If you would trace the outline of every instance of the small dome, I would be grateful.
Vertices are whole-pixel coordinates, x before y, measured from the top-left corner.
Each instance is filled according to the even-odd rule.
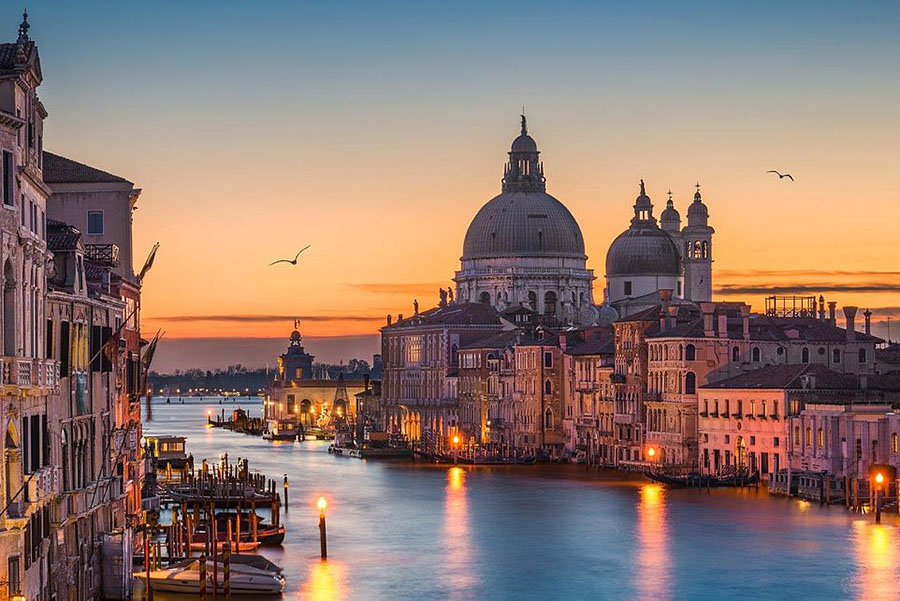
[[[619,315],[615,308],[611,306],[608,302],[603,302],[605,303],[599,307],[599,317],[597,323],[600,325],[608,325],[619,319]]]
[[[706,225],[708,218],[708,209],[702,201],[702,197],[700,192],[699,183],[697,186],[697,190],[694,196],[694,200],[688,208],[687,214],[688,216],[689,225]]]
[[[679,212],[675,209],[672,197],[670,191],[666,207],[660,215],[660,222],[662,225],[663,229],[668,230],[672,229],[677,230],[681,220]]]
[[[653,224],[642,224],[638,223],[619,235],[610,246],[606,259],[606,276],[633,275],[681,275],[681,261],[677,247],[673,239],[666,233]]]
[[[527,152],[532,153],[537,152],[537,146],[535,141],[531,136],[526,133],[515,138],[511,146],[511,152],[515,153],[520,152]]]

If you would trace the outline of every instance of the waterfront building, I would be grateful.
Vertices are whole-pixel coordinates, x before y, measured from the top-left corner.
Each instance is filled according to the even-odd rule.
[[[515,409],[512,439],[514,447],[533,455],[545,455],[560,459],[564,454],[565,439],[563,427],[564,405],[564,367],[562,358],[565,336],[545,331],[539,328],[517,342],[514,348],[515,376],[512,394]]]
[[[57,361],[47,357],[44,343],[46,318],[43,298],[46,292],[47,266],[51,256],[46,244],[46,213],[49,190],[41,179],[43,123],[47,113],[36,92],[43,79],[37,45],[29,38],[27,18],[23,18],[16,42],[0,44],[0,191],[2,195],[0,218],[0,258],[3,282],[2,307],[2,397],[0,401],[0,455],[3,465],[0,474],[0,577],[3,592],[35,598],[49,598],[51,524],[54,520],[52,500],[59,476],[51,454],[51,423],[55,406],[52,399],[59,386]]]
[[[458,400],[459,430],[465,440],[505,448],[511,439],[516,413],[512,393],[515,377],[515,344],[524,335],[521,329],[503,331],[495,335],[468,344],[459,349],[458,388]]]
[[[395,323],[389,315],[386,326],[381,329],[383,366],[382,403],[389,427],[415,441],[436,447],[441,447],[458,428],[458,402],[459,350],[475,341],[515,327],[486,303],[449,302],[443,290],[442,298],[439,306],[420,313],[415,308],[413,315],[405,318],[400,314]]]
[[[295,321],[295,329],[291,332],[287,351],[278,357],[278,370],[274,379],[265,390],[264,407],[264,419],[269,420],[294,421],[306,426],[336,425],[356,421],[356,395],[366,390],[366,380],[345,380],[341,374],[337,380],[313,378],[313,355],[306,352],[302,344],[302,338]]]
[[[466,232],[460,266],[454,277],[458,299],[463,302],[484,303],[500,311],[517,307],[525,307],[549,318],[572,323],[581,318],[593,323],[594,315],[592,290],[593,272],[586,267],[585,243],[578,223],[564,204],[546,192],[546,179],[536,142],[528,133],[526,121],[522,115],[520,135],[513,140],[502,181],[502,191],[479,210]]]
[[[566,443],[566,450],[569,455],[592,465],[615,465],[614,408],[614,392],[613,381],[615,341],[612,326],[589,328],[578,333],[578,339],[568,342],[563,356],[564,366],[564,380],[565,414],[563,420]]]

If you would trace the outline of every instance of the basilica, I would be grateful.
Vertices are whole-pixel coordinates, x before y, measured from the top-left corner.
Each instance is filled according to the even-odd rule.
[[[680,214],[675,208],[671,193],[658,223],[653,214],[653,205],[642,180],[629,227],[613,241],[606,255],[605,302],[597,306],[593,294],[594,272],[588,268],[585,241],[577,221],[563,203],[547,192],[543,163],[535,139],[528,133],[526,118],[522,115],[520,135],[513,140],[503,175],[501,193],[486,203],[474,217],[465,236],[460,268],[454,277],[460,301],[489,304],[500,312],[520,307],[565,324],[588,326],[601,322],[607,323],[657,304],[660,290],[671,290],[674,300],[709,301],[712,295],[712,228],[708,224],[708,210],[701,197],[699,185],[687,213],[687,226],[682,228]]]

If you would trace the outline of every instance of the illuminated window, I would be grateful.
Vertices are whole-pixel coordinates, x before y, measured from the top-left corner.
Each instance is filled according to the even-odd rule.
[[[807,446],[811,446],[812,442],[812,431],[811,427],[806,427],[805,432],[805,445]]]
[[[794,431],[794,444],[799,446],[800,442],[800,430],[799,426],[795,426]]]
[[[891,453],[893,454],[897,454],[898,452],[898,434],[895,432],[891,434]]]
[[[822,427],[819,427],[817,431],[817,445],[820,449],[824,448],[825,444],[824,431]]]

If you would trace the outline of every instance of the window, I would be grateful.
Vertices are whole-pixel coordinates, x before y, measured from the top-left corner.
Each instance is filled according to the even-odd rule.
[[[805,433],[804,442],[806,446],[811,446],[812,444],[812,431],[811,427],[807,426],[805,430]]]
[[[732,362],[739,362],[740,360],[740,353],[739,348],[736,346],[732,348]]]
[[[799,446],[800,442],[800,430],[799,426],[795,426],[794,429],[794,444]]]
[[[817,445],[820,449],[824,448],[825,442],[824,433],[824,429],[820,426],[817,431]]]
[[[553,429],[553,416],[551,408],[547,408],[545,412],[544,419],[544,425],[545,429]]]
[[[773,440],[773,447],[779,447],[780,441],[779,437],[774,437]]]
[[[688,344],[685,348],[685,361],[695,361],[696,351],[695,346],[692,344]]]
[[[630,281],[625,281],[624,284],[624,295],[629,296],[632,294],[632,282]]]
[[[11,152],[4,150],[2,161],[2,187],[4,204],[10,207],[14,205],[13,187],[14,179],[14,172],[13,155]]]
[[[891,453],[893,454],[897,454],[898,452],[898,434],[895,432],[891,434]]]
[[[10,599],[21,593],[20,574],[20,556],[17,555],[8,557],[8,568],[7,572],[8,586],[8,596]]]
[[[685,377],[685,394],[696,394],[696,375],[692,372],[688,372]]]
[[[87,216],[87,233],[93,235],[104,234],[104,218],[103,211],[88,211]]]
[[[832,362],[836,364],[842,363],[841,362],[841,350],[836,348],[837,349],[833,349],[832,354]]]
[[[480,294],[480,303],[485,304],[490,304],[491,299],[490,298],[490,293],[485,291]]]
[[[761,355],[760,350],[757,346],[752,349],[752,361],[755,362],[760,362],[761,358]]]
[[[858,362],[861,364],[865,364],[867,361],[867,356],[866,349],[864,348],[860,348],[858,352]]]
[[[544,367],[547,368],[552,368],[553,364],[553,357],[552,352],[548,351],[544,353]]]
[[[548,291],[545,295],[544,302],[544,314],[550,316],[555,315],[556,311],[556,306],[557,298],[556,293],[552,291]]]
[[[544,391],[546,395],[548,395],[552,394],[552,384],[550,380],[546,380],[544,386]]]
[[[809,349],[805,347],[804,347],[801,352],[801,362],[805,364],[810,362],[809,361]]]
[[[677,283],[677,290],[676,294],[679,298],[683,295],[682,288],[682,282],[679,280]]]

